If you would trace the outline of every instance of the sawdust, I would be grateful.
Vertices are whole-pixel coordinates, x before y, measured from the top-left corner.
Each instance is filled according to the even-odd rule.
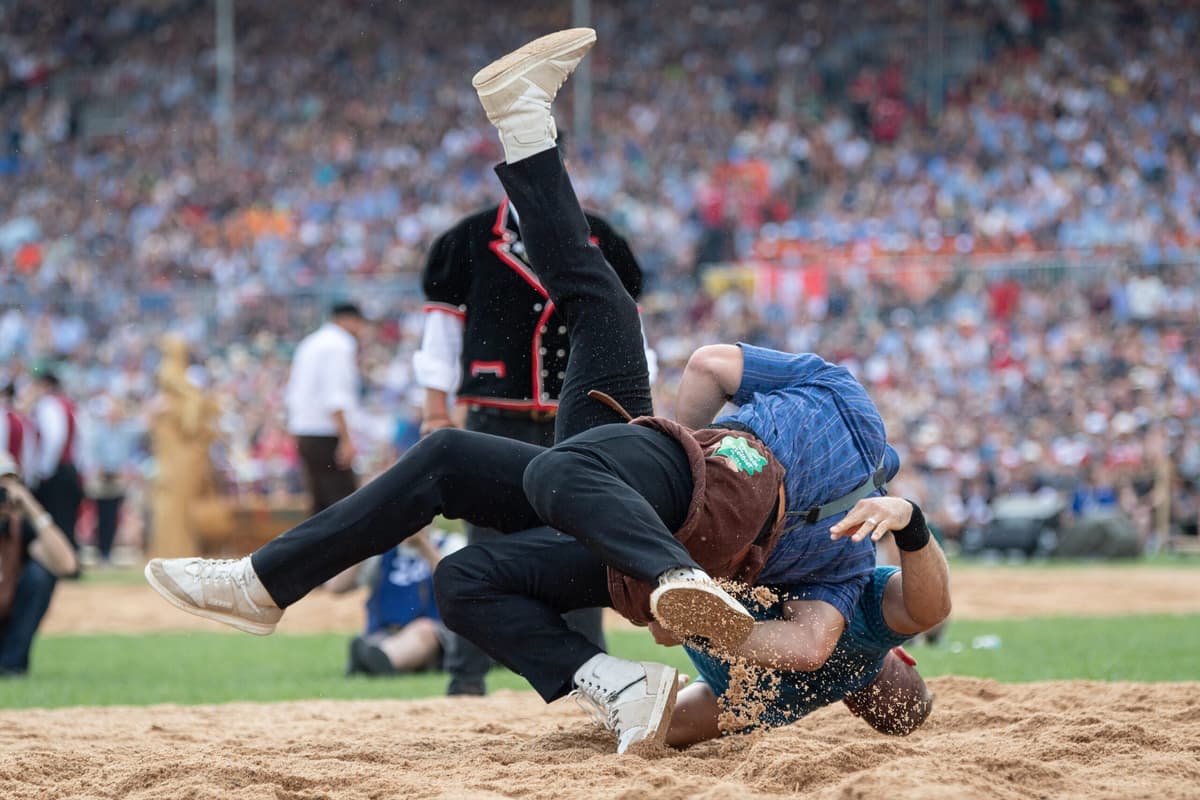
[[[718,700],[719,707],[718,726],[722,732],[746,732],[760,727],[765,713],[779,698],[779,674],[775,671],[764,668],[740,657],[725,657],[729,664],[729,685],[727,691]]]
[[[414,702],[376,701],[0,711],[0,796],[9,800],[56,798],[120,800],[224,799],[347,800],[354,798],[529,798],[533,800],[734,798],[738,800],[789,797],[829,800],[836,798],[1086,798],[1090,800],[1195,798],[1200,784],[1200,684],[1114,684],[1075,682],[1005,685],[971,678],[934,679],[935,712],[925,726],[905,739],[879,735],[837,703],[794,725],[705,743],[680,753],[616,756],[611,735],[594,729],[572,702],[545,707],[533,693],[504,693],[469,701],[445,698]]]
[[[779,596],[773,591],[767,587],[761,586],[757,586],[749,589],[749,601],[763,608],[771,608],[779,602]]]

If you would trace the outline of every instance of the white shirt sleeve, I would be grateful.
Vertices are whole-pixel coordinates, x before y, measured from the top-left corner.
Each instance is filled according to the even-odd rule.
[[[413,355],[413,365],[416,378],[420,386],[453,394],[457,391],[461,380],[461,368],[460,363],[463,345],[464,319],[459,315],[435,307],[427,310],[421,348]]]
[[[639,316],[639,321],[641,328],[644,350],[647,364],[648,381],[652,386],[655,382],[658,374],[658,364],[656,351],[649,345],[646,335],[644,324],[641,324]]]
[[[39,400],[35,407],[35,422],[38,434],[38,449],[34,467],[34,471],[39,479],[45,479],[52,475],[57,468],[67,442],[68,424],[65,409],[55,397],[47,396]]]

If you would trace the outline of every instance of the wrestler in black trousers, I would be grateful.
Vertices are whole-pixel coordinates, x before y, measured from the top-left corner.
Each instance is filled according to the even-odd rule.
[[[252,556],[254,570],[279,607],[286,607],[332,576],[371,555],[385,551],[431,522],[439,514],[511,534],[544,525],[562,532],[528,531],[488,545],[470,546],[443,560],[435,577],[440,612],[449,627],[479,645],[495,659],[527,679],[548,701],[569,692],[574,671],[601,649],[565,625],[560,614],[578,608],[609,605],[605,565],[650,584],[669,568],[700,568],[672,533],[684,524],[693,490],[691,468],[680,443],[655,430],[626,424],[617,412],[587,396],[589,389],[605,392],[635,416],[651,413],[650,390],[637,307],[589,236],[588,226],[556,148],[495,170],[520,216],[521,233],[532,265],[568,325],[571,348],[556,420],[556,445],[549,449],[474,432],[444,429],[427,436],[377,479],[263,547]]]

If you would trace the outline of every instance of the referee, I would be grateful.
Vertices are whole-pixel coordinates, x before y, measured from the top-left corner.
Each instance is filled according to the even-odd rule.
[[[413,356],[416,376],[425,393],[422,434],[453,425],[449,407],[451,395],[467,409],[464,428],[546,447],[554,445],[555,416],[567,362],[567,328],[526,259],[515,210],[506,197],[497,205],[465,217],[438,238],[431,248],[423,274],[426,318],[421,349]],[[445,661],[450,677],[448,695],[483,695],[490,657],[466,639],[452,635]],[[641,292],[642,272],[627,242],[602,218],[586,215],[593,238],[631,296],[636,299]],[[604,647],[601,609],[594,607],[564,614],[572,628]],[[472,544],[500,533],[468,524],[468,539]],[[646,352],[652,366],[653,353]]]
[[[349,430],[349,418],[356,412],[360,390],[360,377],[357,361],[358,343],[369,323],[357,305],[340,302],[332,307],[330,320],[299,343],[294,356],[286,392],[288,430],[296,439],[314,515],[356,490],[357,482],[352,468],[356,452]]]

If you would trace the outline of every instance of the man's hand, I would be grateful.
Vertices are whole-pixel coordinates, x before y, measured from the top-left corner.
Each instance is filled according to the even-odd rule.
[[[849,536],[854,542],[860,542],[869,535],[873,541],[879,541],[887,532],[903,529],[909,524],[912,516],[912,504],[903,498],[895,497],[871,497],[858,501],[845,517],[830,529],[830,539],[837,539]]]
[[[423,420],[419,430],[420,436],[424,437],[436,430],[456,427],[454,421],[448,416],[433,416]]]
[[[347,435],[339,439],[335,452],[335,461],[338,467],[345,469],[351,469],[356,454],[356,450],[352,441]]]
[[[0,486],[6,490],[9,502],[18,507],[28,515],[35,516],[45,511],[34,498],[31,492],[19,481],[11,477],[0,478]]]

